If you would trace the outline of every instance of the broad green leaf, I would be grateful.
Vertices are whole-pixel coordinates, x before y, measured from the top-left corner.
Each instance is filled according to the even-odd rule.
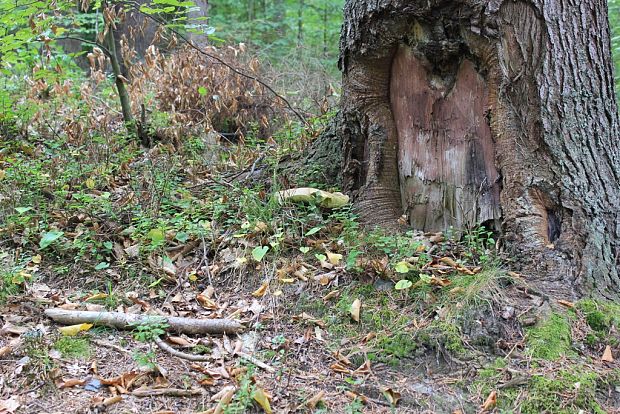
[[[321,262],[325,262],[327,260],[327,256],[326,256],[322,254],[315,254],[315,257]]]
[[[175,237],[179,242],[184,243],[188,241],[189,237],[188,233],[184,232],[178,232]]]
[[[206,95],[208,91],[207,90],[204,86],[200,86],[199,88],[198,86],[198,92],[201,96],[205,96]]]
[[[155,228],[155,229],[150,230],[147,236],[151,239],[152,243],[157,245],[162,243],[165,239],[165,234],[163,230],[159,228]]]
[[[268,246],[258,246],[254,248],[252,252],[252,256],[255,261],[259,262],[263,259],[267,252],[268,252],[269,248]]]
[[[402,262],[398,262],[394,267],[394,270],[398,273],[408,273],[410,269],[408,263],[404,261],[400,261]]]
[[[95,270],[102,270],[107,268],[111,265],[109,263],[105,262],[101,262],[95,266]]]
[[[413,284],[410,280],[404,279],[402,280],[400,280],[396,283],[395,288],[397,290],[405,290],[410,288]]]
[[[55,241],[64,235],[64,232],[60,231],[52,231],[45,233],[42,237],[39,243],[40,248],[43,249],[47,248],[49,246]]]
[[[300,247],[299,250],[304,254],[308,253],[310,251],[310,247],[306,246],[302,247]]]
[[[32,207],[15,207],[15,209],[19,214],[23,214],[33,209]]]

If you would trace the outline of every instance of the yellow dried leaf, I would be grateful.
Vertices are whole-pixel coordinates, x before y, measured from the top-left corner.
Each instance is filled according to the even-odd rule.
[[[328,259],[329,263],[330,263],[333,265],[338,265],[342,259],[343,257],[343,255],[334,253],[326,252],[326,255]]]
[[[41,255],[36,255],[32,257],[31,261],[36,264],[40,264],[42,260],[42,259]]]
[[[78,334],[80,332],[89,330],[93,325],[94,324],[83,323],[79,324],[67,326],[59,328],[59,330],[63,336],[74,336]]]
[[[91,178],[87,178],[89,179],[86,179],[85,184],[88,189],[94,189],[96,185],[95,181]]]
[[[602,361],[609,362],[613,362],[614,360],[612,353],[611,347],[608,345],[607,345],[603,354],[601,358]]]
[[[104,299],[108,297],[108,294],[104,293],[99,293],[92,295],[85,298],[84,301],[93,301],[100,300]]]
[[[263,284],[256,290],[251,294],[255,297],[263,297],[265,294],[268,288],[269,284],[268,282],[263,282]]]
[[[0,170],[0,180],[4,179],[6,175],[6,174],[5,170]]]
[[[272,412],[269,401],[271,397],[266,393],[266,391],[259,387],[256,387],[254,392],[253,393],[252,397],[263,409],[267,414],[271,414]]]
[[[360,299],[355,299],[351,306],[350,311],[351,318],[356,322],[359,322],[360,320],[361,303]]]

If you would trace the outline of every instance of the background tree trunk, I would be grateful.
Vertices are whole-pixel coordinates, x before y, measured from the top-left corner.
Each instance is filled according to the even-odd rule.
[[[527,270],[527,276],[554,297],[572,297],[590,292],[613,299],[620,295],[619,259],[620,253],[620,152],[617,108],[614,92],[607,9],[605,0],[532,0],[528,1],[476,0],[349,0],[345,7],[345,18],[341,38],[340,68],[343,72],[343,95],[341,121],[345,160],[343,175],[345,189],[354,193],[362,220],[393,227],[402,213],[417,228],[435,232],[453,226],[460,229],[484,223],[500,230],[508,249]]]

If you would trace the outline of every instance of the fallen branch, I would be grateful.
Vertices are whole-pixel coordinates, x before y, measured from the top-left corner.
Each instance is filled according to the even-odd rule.
[[[204,355],[199,355],[189,354],[175,349],[159,337],[156,337],[154,340],[158,347],[164,351],[170,354],[179,358],[191,361],[195,361],[199,362],[211,360],[211,357]]]
[[[71,325],[83,323],[89,323],[117,328],[118,329],[132,329],[137,325],[153,323],[167,323],[170,330],[181,333],[192,334],[232,334],[240,332],[244,329],[243,325],[236,321],[228,319],[203,319],[157,316],[153,315],[134,314],[130,314],[118,312],[106,312],[67,310],[55,308],[45,310],[45,315],[57,322],[62,324]]]
[[[187,397],[197,395],[202,395],[203,391],[200,389],[189,389],[163,388],[140,388],[131,392],[130,394],[137,397],[143,397],[160,396],[164,395],[166,396]]]

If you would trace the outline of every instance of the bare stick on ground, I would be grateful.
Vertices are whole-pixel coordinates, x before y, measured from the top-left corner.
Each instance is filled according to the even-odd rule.
[[[53,308],[45,311],[45,315],[59,323],[68,325],[84,323],[114,327],[118,329],[131,329],[137,325],[148,323],[167,323],[169,326],[169,330],[181,333],[192,334],[232,334],[240,332],[244,329],[243,325],[236,321],[228,319],[202,319],[158,316],[153,315],[129,314],[118,312],[100,312],[88,311],[68,310]]]

